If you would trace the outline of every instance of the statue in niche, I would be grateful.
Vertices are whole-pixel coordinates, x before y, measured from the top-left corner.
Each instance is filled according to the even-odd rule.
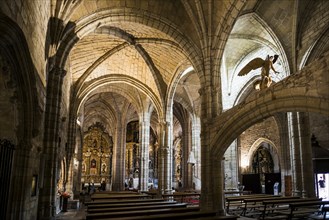
[[[102,173],[105,173],[106,172],[106,168],[107,168],[105,163],[103,163],[102,166]]]
[[[242,68],[238,74],[238,76],[243,76],[248,74],[251,70],[255,70],[256,69],[261,68],[261,80],[257,80],[254,84],[254,89],[259,90],[267,88],[272,84],[272,80],[270,76],[270,69],[271,69],[276,73],[280,73],[274,69],[273,65],[277,60],[279,55],[269,56],[269,54],[265,60],[261,58],[256,58],[250,61],[246,66]]]

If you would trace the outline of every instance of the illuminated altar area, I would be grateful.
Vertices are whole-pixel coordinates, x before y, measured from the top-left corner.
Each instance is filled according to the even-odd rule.
[[[84,136],[83,149],[82,172],[81,180],[82,184],[95,183],[96,186],[100,185],[101,182],[105,181],[106,185],[109,186],[111,185],[112,169],[112,163],[113,143],[112,138],[105,130],[101,125],[95,124],[88,129]]]

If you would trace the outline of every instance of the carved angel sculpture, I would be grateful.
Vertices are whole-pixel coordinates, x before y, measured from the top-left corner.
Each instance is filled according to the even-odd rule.
[[[272,81],[272,80],[269,74],[271,68],[275,73],[279,73],[274,69],[273,65],[276,61],[278,59],[278,55],[270,56],[268,55],[266,59],[264,60],[261,58],[256,58],[250,61],[246,66],[242,68],[238,74],[239,76],[243,76],[248,74],[251,70],[255,70],[256,69],[261,68],[261,80],[257,80],[254,84],[254,88],[258,90],[261,89],[267,88],[271,85]]]

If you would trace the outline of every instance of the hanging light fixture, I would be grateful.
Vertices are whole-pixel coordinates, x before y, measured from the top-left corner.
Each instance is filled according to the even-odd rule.
[[[192,151],[190,151],[189,157],[187,163],[193,165],[195,165],[196,161],[194,156],[194,152]]]

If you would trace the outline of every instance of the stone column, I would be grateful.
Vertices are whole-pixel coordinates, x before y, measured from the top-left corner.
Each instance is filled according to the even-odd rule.
[[[224,204],[223,199],[224,195],[223,190],[223,183],[224,177],[222,171],[222,160],[224,153],[221,155],[214,155],[211,148],[210,144],[211,138],[210,130],[213,117],[217,115],[219,110],[217,104],[221,104],[217,101],[218,96],[213,96],[213,92],[219,90],[214,90],[211,86],[202,87],[199,92],[201,97],[202,108],[201,111],[201,167],[201,178],[202,182],[201,193],[201,210],[211,210],[216,211],[221,214],[224,213]],[[218,103],[214,105],[212,102]]]
[[[301,150],[300,145],[301,145],[299,133],[300,129],[299,120],[299,113],[293,112],[288,114],[289,132],[290,140],[291,158],[291,166],[293,171],[292,174],[292,184],[293,196],[302,196],[302,192],[303,188],[302,184],[303,182],[301,158]]]
[[[163,123],[160,123],[159,139],[160,141],[159,158],[159,168],[158,172],[159,180],[159,191],[162,193],[171,194],[172,192],[172,154],[171,133],[170,134],[171,130],[170,124],[169,122]]]
[[[299,122],[301,145],[301,161],[303,181],[302,196],[305,197],[314,197],[316,196],[315,191],[315,185],[314,181],[310,181],[314,179],[313,167],[312,152],[311,136],[310,129],[310,125],[308,113],[299,112]]]
[[[191,129],[191,124],[190,117],[187,116],[184,122],[182,130],[183,130],[182,141],[183,142],[182,147],[183,155],[182,160],[182,164],[183,184],[183,188],[187,190],[191,190],[193,187],[193,183],[192,185],[193,179],[193,174],[192,172],[193,168],[192,166],[196,164],[188,164],[187,162],[189,158],[190,152],[192,151],[191,138],[192,134]]]
[[[124,190],[125,169],[125,153],[126,145],[125,147],[126,132],[126,128],[125,123],[122,122],[122,120],[118,120],[116,126],[116,133],[114,139],[113,156],[112,160],[113,166],[113,179],[112,190],[115,191],[119,191]]]
[[[213,169],[210,155],[211,155],[209,143],[210,139],[209,126],[208,119],[208,115],[211,114],[211,100],[209,100],[209,95],[212,93],[208,90],[211,88],[205,89],[207,88],[201,88],[199,92],[201,97],[201,104],[202,102],[201,109],[201,136],[200,134],[201,140],[201,178],[202,182],[200,204],[202,210],[212,210],[213,198],[213,191],[212,187],[216,184],[213,177]]]
[[[195,177],[196,179],[201,180],[201,162],[200,164],[201,156],[201,152],[200,129],[200,118],[198,118],[195,114],[193,117],[192,115],[191,132],[191,140],[192,150],[194,153],[195,158],[196,162],[193,169],[194,169],[193,178]],[[201,190],[201,186],[200,182],[202,181],[197,181],[195,186],[197,190]]]
[[[58,128],[60,120],[60,113],[62,94],[62,89],[63,79],[67,72],[63,69],[58,67],[54,67],[48,72],[47,94],[46,96],[47,98],[45,114],[44,133],[44,150],[43,148],[44,159],[41,165],[44,169],[42,183],[43,183],[40,187],[39,196],[38,215],[39,219],[54,219],[56,214],[55,200],[56,196],[56,172],[58,168],[57,159],[57,151],[59,139],[59,130]]]
[[[148,189],[149,169],[149,142],[150,126],[150,122],[149,117],[148,117],[144,115],[140,123],[139,130],[141,131],[139,132],[140,138],[139,137],[140,143],[141,157],[140,166],[140,180],[139,178],[140,184],[140,190],[145,191],[149,190]]]
[[[291,114],[289,113],[281,113],[277,114],[277,118],[279,118],[280,122],[279,131],[280,129],[279,135],[280,133],[280,145],[282,146],[280,149],[280,153],[281,181],[282,185],[281,186],[281,190],[284,196],[291,196],[292,194],[292,185],[290,179],[291,181],[292,173],[291,165],[290,146],[290,142],[288,124],[288,114]]]

